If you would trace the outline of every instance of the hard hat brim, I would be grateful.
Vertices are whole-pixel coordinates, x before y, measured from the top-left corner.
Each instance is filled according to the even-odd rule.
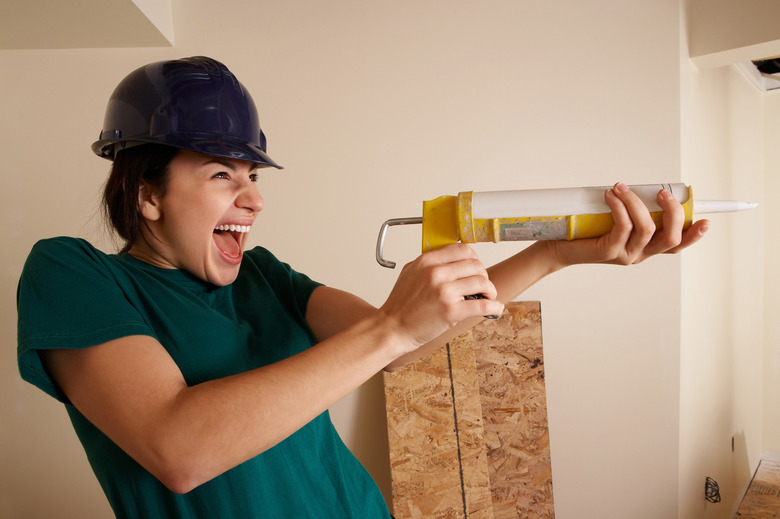
[[[240,142],[227,140],[199,139],[190,136],[180,139],[173,136],[166,136],[161,138],[131,138],[127,139],[119,138],[100,139],[92,144],[92,150],[98,155],[109,160],[113,160],[118,152],[124,149],[150,143],[164,145],[187,150],[206,155],[251,162],[260,167],[273,167],[279,169],[284,168],[276,162],[264,151],[251,143]]]

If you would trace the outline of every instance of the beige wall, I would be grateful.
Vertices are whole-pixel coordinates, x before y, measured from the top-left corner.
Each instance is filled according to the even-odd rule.
[[[95,199],[108,166],[88,151],[99,130],[106,99],[117,82],[132,68],[157,59],[204,53],[225,61],[255,95],[272,156],[287,167],[283,172],[268,171],[260,181],[267,207],[251,238],[313,277],[381,304],[397,273],[379,267],[372,258],[377,229],[386,218],[419,215],[421,200],[459,191],[677,181],[681,180],[680,34],[677,0],[554,2],[332,2],[284,3],[192,0],[174,3],[175,48],[26,51],[0,51],[2,109],[0,116],[3,227],[2,274],[2,343],[6,352],[0,361],[0,517],[102,517],[109,513],[63,410],[37,389],[19,380],[15,363],[15,285],[27,251],[38,238],[63,234],[85,236],[108,248],[96,217]],[[691,352],[681,350],[682,317],[689,317],[701,286],[712,288],[706,295],[743,310],[753,299],[734,280],[722,287],[722,274],[734,273],[729,262],[710,270],[710,253],[731,257],[731,242],[748,249],[756,245],[735,235],[734,221],[721,216],[705,247],[685,260],[697,283],[682,283],[680,257],[664,257],[630,269],[599,266],[577,267],[542,282],[521,298],[542,301],[556,512],[558,518],[672,518],[678,513],[678,478],[681,442],[680,370]],[[378,377],[334,407],[332,416],[343,436],[387,493],[389,486],[381,382]],[[418,252],[419,230],[398,229],[385,247],[387,256],[402,263]],[[722,170],[713,184],[703,171],[694,176],[703,196],[745,196]],[[490,263],[520,247],[503,244],[476,247]],[[698,472],[690,486],[680,487],[700,501],[703,479]],[[739,431],[733,423],[721,431]]]
[[[764,345],[764,375],[765,379],[764,404],[764,441],[762,447],[765,452],[780,453],[780,318],[780,247],[780,242],[777,238],[777,231],[770,222],[780,220],[780,205],[776,201],[780,193],[780,148],[777,144],[780,140],[780,90],[765,98],[765,123],[766,131],[765,140],[766,170],[765,183],[765,245],[766,249],[765,260],[764,328],[765,332]]]
[[[772,34],[763,33],[764,21],[776,18],[778,7],[759,0],[746,2],[728,16],[724,16],[725,3],[690,0],[687,8],[689,33],[681,46],[682,55],[687,55],[689,41],[696,60],[681,60],[681,72],[683,176],[691,184],[708,187],[706,196],[760,201],[760,208],[745,214],[712,217],[718,231],[683,257],[683,292],[680,406],[679,519],[728,518],[734,513],[761,457],[776,458],[780,447],[780,414],[777,410],[778,376],[778,337],[775,315],[778,309],[776,245],[772,241],[771,217],[776,211],[774,198],[778,193],[777,147],[780,91],[764,92],[734,63],[777,53],[777,30]],[[722,503],[712,505],[701,498],[700,491],[707,475],[719,482]]]
[[[683,168],[685,180],[699,187],[699,197],[734,198],[761,202],[761,207],[748,213],[712,216],[713,228],[706,241],[683,256],[683,293],[680,407],[680,519],[728,518],[741,497],[762,453],[764,333],[763,329],[764,249],[763,211],[771,205],[771,197],[765,196],[764,101],[768,95],[759,91],[735,65],[706,71],[684,66]],[[722,503],[710,505],[700,495],[706,476],[714,478],[720,486]]]

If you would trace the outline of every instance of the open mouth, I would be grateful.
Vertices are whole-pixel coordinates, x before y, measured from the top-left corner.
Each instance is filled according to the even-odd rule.
[[[228,259],[233,261],[241,259],[242,247],[242,236],[251,230],[251,226],[235,225],[231,224],[229,225],[220,225],[215,228],[213,232],[214,236],[214,241],[219,251]]]

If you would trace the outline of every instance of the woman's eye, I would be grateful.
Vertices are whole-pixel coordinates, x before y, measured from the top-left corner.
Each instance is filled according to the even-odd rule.
[[[258,174],[253,174],[255,173],[251,174],[250,174],[249,178],[251,182],[257,182],[258,180]]]
[[[224,172],[219,172],[221,173],[216,173],[213,177],[213,178],[228,179],[229,179],[229,177],[228,173]]]

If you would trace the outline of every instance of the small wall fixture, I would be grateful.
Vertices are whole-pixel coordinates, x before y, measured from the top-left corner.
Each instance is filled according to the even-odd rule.
[[[705,499],[712,503],[717,503],[721,501],[721,498],[718,485],[716,481],[710,477],[706,477],[705,488]]]

